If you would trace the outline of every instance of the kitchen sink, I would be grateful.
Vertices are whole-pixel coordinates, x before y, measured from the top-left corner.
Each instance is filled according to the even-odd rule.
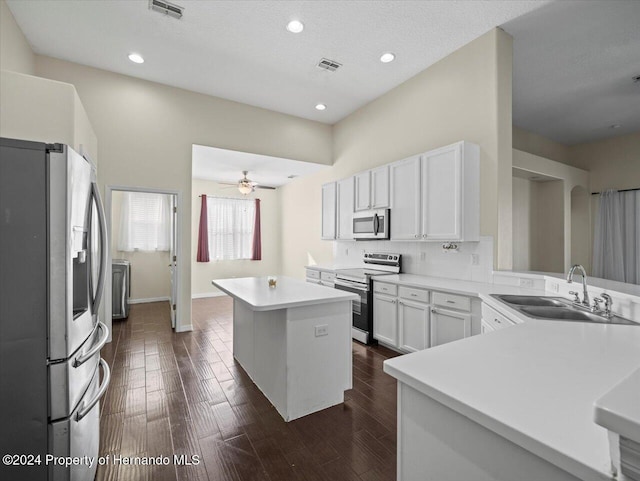
[[[559,307],[567,307],[567,302],[565,299],[557,297],[529,296],[507,295],[495,295],[495,297],[508,304],[523,306]]]
[[[571,301],[567,299],[559,297],[533,296],[503,295],[491,295],[529,318],[545,320],[557,320],[573,322],[584,322],[608,324],[619,324],[640,326],[640,324],[618,316],[608,318],[598,313],[589,311],[582,307],[573,305]]]

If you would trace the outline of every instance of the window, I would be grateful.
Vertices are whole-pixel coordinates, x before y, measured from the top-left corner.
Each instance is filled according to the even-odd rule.
[[[136,251],[168,251],[170,247],[170,215],[171,203],[168,195],[162,194],[135,192],[124,192],[122,198],[120,228],[118,243],[118,250],[127,252]]]
[[[252,199],[236,199],[207,196],[207,219],[208,243],[210,260],[221,260],[254,259],[253,249],[254,245],[254,231],[256,211],[256,201]]]

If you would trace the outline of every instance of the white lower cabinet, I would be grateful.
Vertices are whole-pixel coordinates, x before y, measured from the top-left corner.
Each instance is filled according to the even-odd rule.
[[[406,351],[413,352],[425,349],[430,346],[429,337],[429,305],[421,303],[403,300],[401,298],[398,302],[399,347],[399,348]]]
[[[397,303],[397,298],[379,294],[374,294],[373,301],[374,316],[373,335],[378,341],[391,346],[398,347],[398,326]]]
[[[483,319],[481,322],[481,334],[483,334],[494,331],[495,330],[488,322]]]
[[[432,308],[431,313],[430,326],[431,342],[430,346],[432,347],[465,338],[471,336],[471,315],[438,308]]]
[[[484,333],[502,329],[515,325],[516,323],[489,306],[483,302],[482,307],[482,333]]]

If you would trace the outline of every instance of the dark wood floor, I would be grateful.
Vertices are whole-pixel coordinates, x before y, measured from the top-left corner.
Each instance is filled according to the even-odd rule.
[[[133,304],[128,321],[113,321],[113,342],[103,349],[102,355],[112,368],[111,385],[102,404],[100,455],[147,456],[199,455],[200,465],[177,466],[172,462],[166,466],[115,466],[112,462],[98,469],[97,480],[226,480],[390,481],[395,480],[396,458],[396,381],[382,372],[382,361],[396,354],[386,349],[353,343],[353,389],[345,393],[345,403],[288,423],[284,421],[234,360],[232,353],[232,303],[227,296],[193,301],[193,332],[174,334],[170,327],[168,303]]]

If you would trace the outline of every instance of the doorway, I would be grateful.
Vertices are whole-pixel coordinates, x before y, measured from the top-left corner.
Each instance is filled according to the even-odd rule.
[[[117,273],[122,266],[115,266],[116,274],[114,277],[113,262],[119,258],[126,262],[115,262],[130,268],[129,298],[128,304],[152,302],[168,302],[171,327],[177,331],[181,330],[181,319],[179,315],[178,295],[180,291],[180,267],[179,256],[181,240],[180,230],[181,200],[181,192],[172,190],[118,186],[107,186],[105,197],[105,213],[107,218],[109,246],[108,251],[108,267],[103,317],[110,327],[114,314],[120,314],[119,306],[125,303],[118,297],[114,304],[114,296],[118,296],[123,292],[121,284],[113,285],[121,280]]]

